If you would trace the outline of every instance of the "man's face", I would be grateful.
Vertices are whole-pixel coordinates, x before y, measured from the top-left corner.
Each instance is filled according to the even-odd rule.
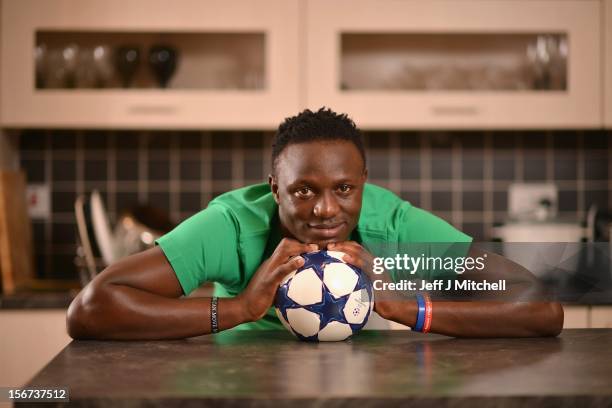
[[[359,151],[352,142],[340,140],[292,144],[286,147],[277,158],[275,173],[269,180],[275,200],[279,206],[279,216],[283,234],[305,243],[317,243],[322,250],[329,242],[338,242],[347,240],[358,221],[362,203],[363,188],[367,174]]]

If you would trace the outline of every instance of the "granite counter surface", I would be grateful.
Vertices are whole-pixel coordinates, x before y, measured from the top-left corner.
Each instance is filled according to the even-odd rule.
[[[29,382],[28,387],[68,386],[72,406],[164,407],[185,406],[298,406],[403,406],[467,407],[588,406],[612,406],[612,329],[565,330],[558,338],[495,339],[460,339],[402,331],[365,331],[348,341],[337,343],[300,343],[285,331],[233,331],[183,340],[123,342],[111,341],[73,341],[38,374]]]

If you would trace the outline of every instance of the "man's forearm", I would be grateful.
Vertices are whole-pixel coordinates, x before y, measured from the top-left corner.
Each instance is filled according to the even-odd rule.
[[[453,302],[437,301],[432,304],[433,313],[432,317],[431,332],[456,337],[520,337],[555,336],[559,334],[563,325],[563,310],[560,304],[556,302],[487,302],[457,301]],[[381,315],[386,318],[411,327],[415,327],[417,311],[416,301],[390,301],[381,306]]]
[[[211,333],[211,298],[168,298],[127,286],[113,284],[93,285],[89,284],[75,299],[70,306],[67,317],[68,331],[72,338],[81,339],[178,339]],[[238,298],[221,298],[218,304],[218,318],[220,330],[231,328],[246,321],[244,310]]]

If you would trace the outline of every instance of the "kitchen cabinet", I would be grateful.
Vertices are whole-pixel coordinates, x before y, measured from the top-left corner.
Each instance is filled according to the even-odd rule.
[[[2,0],[1,41],[2,80],[1,85],[2,127],[32,127],[180,129],[199,128],[231,129],[276,127],[281,118],[297,112],[299,83],[298,0],[230,0],[184,0],[177,2],[166,0],[46,0]],[[178,51],[178,63],[166,89],[159,88],[148,65],[154,45],[167,46],[158,56],[168,62],[168,44]],[[126,75],[122,84],[106,73],[113,70]],[[121,50],[122,54],[132,66],[116,63]],[[133,81],[129,81],[130,70],[136,70]]]
[[[564,305],[564,328],[612,328],[612,306],[604,305]]]
[[[590,319],[591,323],[591,327],[596,328],[612,328],[612,306],[591,306],[591,315]]]
[[[367,0],[308,0],[307,5],[306,28],[307,59],[306,83],[307,105],[314,108],[325,105],[350,113],[361,127],[369,129],[416,128],[534,128],[601,127],[601,43],[600,2],[595,0],[444,0],[423,2],[418,0],[389,1]]]
[[[603,44],[604,74],[604,104],[603,115],[604,127],[608,128],[612,128],[612,0],[604,0],[603,4],[604,26]]]
[[[363,129],[446,129],[589,128],[612,124],[612,64],[603,65],[602,48],[612,37],[610,0],[440,0],[424,2],[416,0],[271,0],[251,1],[185,0],[177,3],[169,0],[90,0],[86,2],[75,0],[2,0],[0,20],[0,126],[7,128],[32,127],[178,129],[274,129],[283,118],[303,108],[327,106],[349,113]],[[36,57],[44,44],[55,58],[73,45],[85,49],[102,43],[114,50],[121,46],[140,44],[139,78],[127,89],[121,88],[117,79],[102,89],[70,79],[65,86],[38,80]],[[158,88],[147,65],[148,50],[157,43],[176,44],[179,64],[166,89]],[[606,16],[606,26],[602,27],[602,10]],[[605,68],[605,93],[601,83]],[[607,62],[611,48],[605,46]]]
[[[564,313],[564,329],[589,328],[589,306],[583,305],[563,305]]]
[[[51,309],[49,310],[0,310],[0,330],[2,334],[0,338],[0,380],[1,386],[18,387],[23,385],[35,374],[40,370],[71,341],[66,331],[66,309]]]

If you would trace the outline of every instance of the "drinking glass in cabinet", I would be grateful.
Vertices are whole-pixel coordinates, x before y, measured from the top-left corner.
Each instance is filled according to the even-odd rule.
[[[48,69],[48,52],[47,45],[43,43],[39,43],[35,48],[34,56],[35,58],[35,84],[36,88],[40,89],[45,87],[46,83],[46,77]]]
[[[539,35],[535,40],[527,46],[527,57],[531,72],[532,89],[537,89],[564,90],[567,86],[567,62],[568,52],[567,37],[558,35]]]
[[[261,32],[242,33],[190,32],[146,32],[64,31],[45,31],[36,32],[36,44],[33,54],[35,61],[35,80],[37,89],[64,88],[93,89],[110,89],[122,87],[132,89],[171,88],[175,90],[185,89],[218,90],[260,90],[265,88],[265,34]]]
[[[125,89],[131,86],[140,63],[140,50],[138,46],[133,46],[121,46],[116,49],[116,58],[115,60],[117,72],[119,73],[122,85]]]
[[[115,70],[113,62],[113,49],[108,45],[98,45],[93,50],[93,59],[96,75],[96,87],[101,88],[108,87],[115,75]]]
[[[567,85],[567,36],[563,34],[447,33],[342,33],[341,38],[341,76],[339,85],[342,90],[433,91],[478,91],[565,90]]]
[[[153,45],[149,52],[149,65],[160,88],[166,88],[170,79],[174,74],[177,66],[178,58],[178,52],[175,47],[164,45]]]
[[[74,88],[76,84],[76,70],[78,63],[79,46],[75,44],[69,44],[61,48],[55,47],[51,48],[41,45],[36,49],[37,85],[47,88]]]

